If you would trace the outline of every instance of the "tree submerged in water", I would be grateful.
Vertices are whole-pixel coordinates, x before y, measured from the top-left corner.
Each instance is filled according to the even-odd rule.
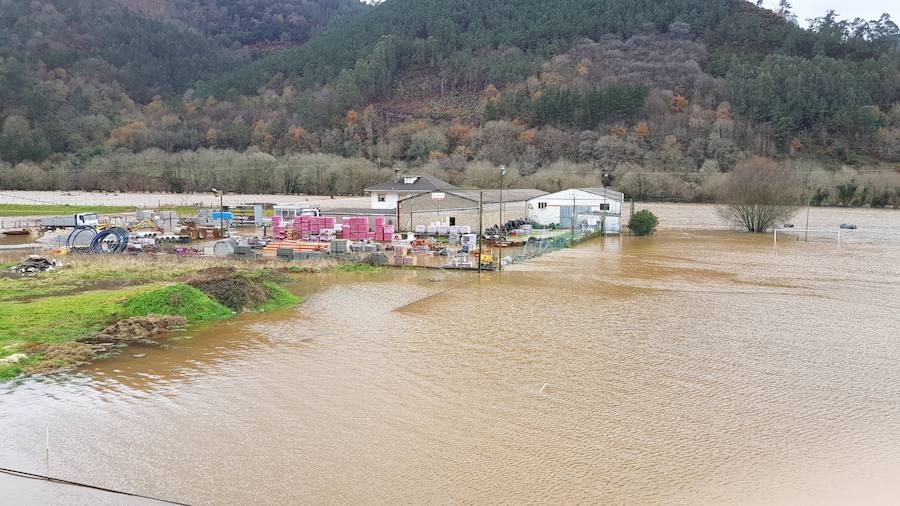
[[[631,217],[628,224],[628,227],[635,236],[645,236],[652,235],[655,231],[658,224],[658,217],[650,211],[645,209],[637,212],[633,215]]]
[[[794,173],[789,169],[771,160],[756,157],[739,163],[719,192],[719,197],[723,205],[717,210],[721,217],[727,221],[750,232],[763,233],[777,224],[791,218],[796,212],[800,198],[800,185]]]

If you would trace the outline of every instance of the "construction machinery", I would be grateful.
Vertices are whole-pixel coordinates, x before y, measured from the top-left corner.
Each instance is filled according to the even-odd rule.
[[[481,268],[484,269],[490,270],[494,269],[495,264],[494,260],[495,258],[493,250],[487,249],[489,250],[479,251],[479,259]]]

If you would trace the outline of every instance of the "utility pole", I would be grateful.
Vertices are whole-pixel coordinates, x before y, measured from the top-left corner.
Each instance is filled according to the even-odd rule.
[[[501,165],[500,170],[500,190],[499,194],[500,200],[500,215],[501,241],[505,239],[505,228],[503,220],[504,201],[503,196],[503,177],[507,174],[507,170],[506,166]]]
[[[811,168],[807,173],[807,175],[803,183],[804,188],[803,192],[806,197],[807,202],[806,211],[805,239],[805,242],[808,242],[809,224],[810,207],[811,201],[811,196],[807,188],[807,182],[811,176]]]
[[[479,207],[479,225],[478,246],[479,254],[478,252],[477,261],[478,268],[479,274],[482,270],[481,261],[481,257],[483,253],[483,208],[484,204],[483,191],[480,192]]]
[[[607,187],[604,182],[604,189],[603,202],[601,206],[601,224],[600,228],[601,236],[605,236],[605,224],[606,212],[609,207],[609,204],[607,198]]]
[[[575,237],[575,227],[577,218],[576,197],[575,191],[573,189],[572,194],[572,198],[573,202],[572,209],[572,216],[571,235],[571,239],[574,244]]]

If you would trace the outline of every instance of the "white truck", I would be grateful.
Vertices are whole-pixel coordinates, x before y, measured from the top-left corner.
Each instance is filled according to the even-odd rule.
[[[96,213],[79,213],[73,215],[48,217],[40,219],[41,228],[45,230],[52,230],[62,228],[72,228],[85,226],[90,227],[97,228],[100,223]]]

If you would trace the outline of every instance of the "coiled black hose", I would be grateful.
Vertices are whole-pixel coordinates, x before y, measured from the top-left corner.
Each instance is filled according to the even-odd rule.
[[[98,233],[91,242],[90,247],[91,253],[98,254],[112,254],[123,253],[127,247],[129,238],[129,234],[127,230],[123,228],[111,228]],[[107,237],[112,237],[115,241],[106,241]]]
[[[90,226],[79,226],[74,229],[69,235],[66,241],[66,245],[67,249],[72,250],[77,249],[79,246],[78,237],[84,234],[90,234],[91,239],[97,235],[97,232],[95,228]]]

